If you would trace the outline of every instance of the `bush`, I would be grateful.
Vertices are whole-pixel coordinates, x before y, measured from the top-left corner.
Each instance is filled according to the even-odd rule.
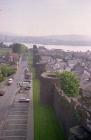
[[[17,43],[13,43],[15,44],[10,45],[10,48],[12,48],[12,50],[14,53],[18,53],[19,54],[27,52],[28,50],[26,46],[22,44]]]
[[[71,72],[66,71],[64,72],[63,72],[59,74],[56,74],[59,76],[61,89],[62,89],[67,96],[78,96],[79,94],[79,85],[80,87],[78,79],[76,78],[75,74],[74,74]]]
[[[13,74],[14,72],[15,74],[15,69],[10,66],[4,65],[2,66],[1,67],[1,72],[3,76],[3,77],[7,77]]]
[[[3,75],[0,73],[0,81],[1,83],[4,79]]]

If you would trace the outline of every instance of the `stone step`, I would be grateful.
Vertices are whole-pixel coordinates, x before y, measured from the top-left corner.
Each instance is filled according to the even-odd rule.
[[[24,136],[2,136],[1,138],[0,136],[0,140],[26,140],[26,137]]]
[[[6,128],[6,129],[10,130],[21,129],[27,129],[27,124],[20,124],[22,125],[16,124],[8,124]]]
[[[7,124],[17,124],[21,125],[24,124],[22,125],[27,124],[27,120],[25,119],[14,119],[10,120],[11,119],[7,120]]]
[[[24,115],[22,114],[27,115],[28,115],[28,111],[12,111],[14,112],[10,112],[9,115]]]
[[[11,113],[13,111],[28,111],[28,108],[26,107],[15,107],[11,109]]]
[[[8,120],[21,119],[27,119],[29,117],[26,115],[9,115],[7,119]]]
[[[27,131],[25,130],[4,130],[0,131],[0,136],[21,136],[25,137],[27,133]]]

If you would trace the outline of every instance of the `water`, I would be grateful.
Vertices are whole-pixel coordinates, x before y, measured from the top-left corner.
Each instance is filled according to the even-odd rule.
[[[37,44],[38,48],[39,46],[43,46],[48,49],[61,49],[67,51],[80,51],[84,52],[90,50],[91,52],[91,46],[76,46],[62,45],[45,45]],[[29,47],[27,48],[32,48],[34,46],[31,44],[24,44]]]
[[[47,45],[37,44],[38,48],[39,46],[43,46],[48,49],[61,49],[67,51],[83,51],[84,52],[90,50],[91,52],[91,46],[78,46],[64,45]],[[33,44],[27,43],[21,43],[27,46],[28,48],[32,48],[33,46]],[[4,43],[8,45],[13,44],[10,42],[6,42],[8,43]]]
[[[84,52],[90,50],[91,52],[91,46],[76,46],[62,45],[45,45],[45,47],[51,49],[55,48],[58,49],[62,49],[66,51],[83,51]]]

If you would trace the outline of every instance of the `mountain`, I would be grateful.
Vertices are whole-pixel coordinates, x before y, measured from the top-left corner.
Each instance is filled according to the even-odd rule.
[[[44,45],[48,44],[51,45],[49,44],[56,45],[79,45],[86,46],[84,45],[90,46],[91,44],[91,36],[79,35],[63,35],[47,36],[20,36],[10,35],[0,34],[0,42],[13,42],[26,43],[41,44],[46,44]]]

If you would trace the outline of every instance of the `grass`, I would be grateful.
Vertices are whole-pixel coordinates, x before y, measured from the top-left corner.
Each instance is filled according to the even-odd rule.
[[[53,108],[49,106],[45,106],[41,105],[40,100],[40,84],[39,80],[35,78],[35,73],[33,70],[33,93],[34,109],[34,140],[65,140],[63,130],[64,129],[60,128],[59,124],[56,117],[53,109],[51,109]]]
[[[32,53],[31,55],[29,51],[27,55],[28,57],[28,62],[29,68],[32,72],[32,64],[33,62],[32,57]]]
[[[12,49],[10,48],[0,48],[0,55],[6,55],[7,53],[12,51]]]

